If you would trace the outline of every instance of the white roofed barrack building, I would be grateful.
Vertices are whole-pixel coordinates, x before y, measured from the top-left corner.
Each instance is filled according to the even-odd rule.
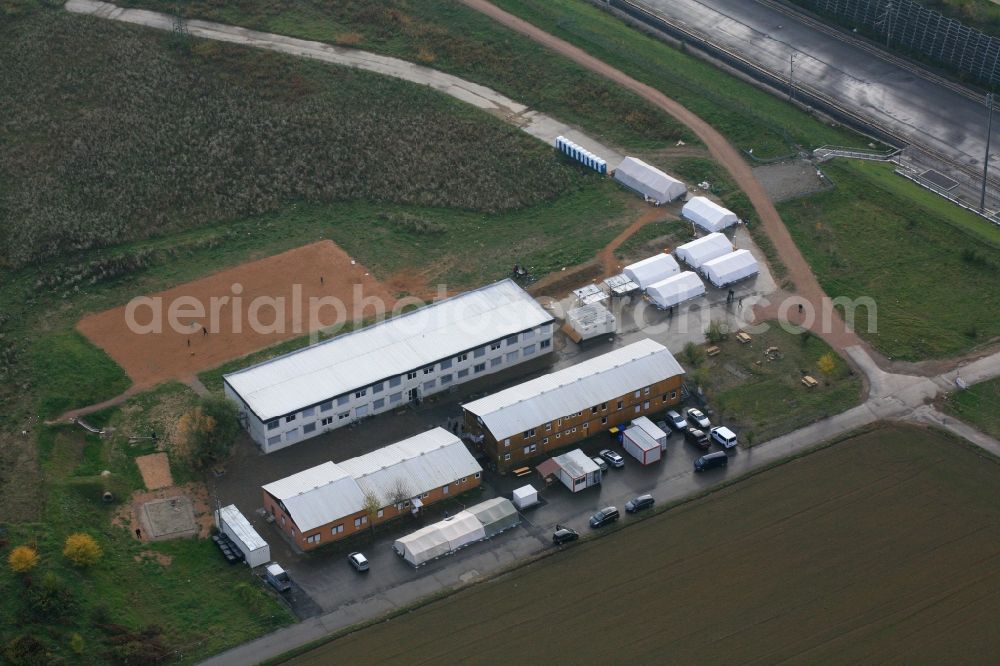
[[[662,171],[634,157],[626,157],[619,165],[614,173],[614,179],[629,188],[641,194],[646,198],[661,204],[673,201],[685,195],[687,190],[683,182],[676,179]]]
[[[683,207],[681,212],[683,217],[708,232],[718,232],[737,223],[739,220],[736,214],[705,197],[697,196],[691,198]]]
[[[389,411],[481,376],[502,370],[552,351],[553,317],[511,280],[504,280],[330,339],[224,376],[225,395],[237,404],[241,418],[254,441],[267,453],[370,416]]]
[[[327,462],[263,486],[264,507],[276,526],[301,548],[307,550],[370,528],[369,503],[378,503],[375,524],[415,510],[423,506],[469,490],[479,485],[482,470],[463,442],[447,430],[436,428],[342,463]]]
[[[549,452],[578,442],[584,438],[651,412],[679,403],[684,370],[665,346],[650,339],[644,339],[574,365],[463,405],[465,425],[500,469],[506,469]]]
[[[749,250],[741,249],[707,262],[701,268],[703,274],[715,287],[722,287],[756,275],[759,271],[758,263]]]
[[[679,246],[675,250],[678,259],[684,262],[696,271],[706,262],[732,252],[733,246],[729,239],[722,233],[714,232],[703,237]]]

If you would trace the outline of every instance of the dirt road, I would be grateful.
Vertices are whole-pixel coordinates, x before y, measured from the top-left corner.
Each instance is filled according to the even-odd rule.
[[[464,4],[489,16],[498,22],[567,57],[582,66],[632,91],[688,126],[707,147],[711,156],[725,168],[740,188],[746,193],[755,209],[767,234],[771,239],[789,272],[789,276],[796,287],[796,294],[811,303],[817,313],[830,312],[828,329],[820,325],[825,317],[817,316],[811,330],[839,351],[850,345],[865,345],[852,331],[848,331],[838,313],[834,311],[806,261],[798,249],[765,190],[755,178],[750,167],[736,149],[718,132],[705,121],[678,103],[657,90],[633,78],[576,47],[501,9],[484,0],[461,0]]]

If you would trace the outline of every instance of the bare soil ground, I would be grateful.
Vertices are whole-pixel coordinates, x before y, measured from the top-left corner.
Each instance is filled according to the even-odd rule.
[[[753,174],[763,187],[774,202],[780,202],[828,189],[832,186],[827,180],[819,175],[815,166],[807,160],[798,159],[754,167]]]
[[[780,466],[595,541],[583,542],[510,574],[353,633],[291,660],[293,664],[358,663],[362,664],[435,663],[468,660],[472,654],[478,663],[563,663],[584,644],[587,663],[701,663],[856,662],[987,663],[1000,651],[1000,635],[993,628],[1000,603],[1000,509],[994,493],[1000,474],[998,463],[936,431],[911,427],[887,427],[864,434]],[[595,628],[606,625],[613,618],[614,640],[593,640]]]
[[[141,491],[134,493],[127,503],[123,504],[112,519],[112,525],[127,529],[132,536],[141,541],[146,541],[146,534],[142,531],[141,536],[136,537],[135,530],[141,527],[139,513],[143,504],[156,500],[160,500],[181,495],[185,496],[191,500],[198,529],[196,538],[207,538],[210,534],[214,522],[210,507],[207,487],[201,482],[192,482],[179,486],[172,486],[146,492]]]
[[[248,263],[150,296],[161,304],[157,309],[162,312],[162,331],[144,333],[131,330],[126,319],[126,305],[86,317],[78,323],[77,328],[112,357],[138,386],[151,386],[169,379],[183,379],[248,353],[335,323],[338,310],[326,306],[310,318],[310,298],[332,297],[347,306],[347,317],[375,315],[375,308],[369,305],[354,312],[355,294],[363,298],[380,300],[389,309],[395,304],[395,298],[365,267],[355,262],[332,241],[322,241],[264,259]],[[168,323],[171,304],[178,308],[177,321],[194,329],[190,332],[178,331]],[[136,308],[134,320],[140,324],[150,324],[153,316],[150,306]],[[183,316],[191,303],[200,303],[204,309],[202,316]],[[212,317],[212,299],[218,301],[217,316]],[[252,326],[255,318],[262,326]]]
[[[156,490],[169,487],[173,485],[173,481],[169,465],[169,461],[166,453],[155,453],[147,455],[136,457],[135,461],[138,467],[144,483],[148,490]]]

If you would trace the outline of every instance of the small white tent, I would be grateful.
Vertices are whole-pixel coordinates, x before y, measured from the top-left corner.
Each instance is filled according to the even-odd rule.
[[[757,262],[748,250],[742,249],[707,262],[702,266],[702,270],[706,277],[717,287],[722,287],[759,273],[759,268]]]
[[[677,247],[675,251],[678,258],[697,270],[706,262],[733,251],[733,246],[727,237],[723,233],[713,232],[703,237]]]
[[[686,194],[686,188],[683,183],[660,170],[634,157],[626,157],[616,169],[614,175],[615,180],[629,188],[659,203],[666,203],[674,200]]]
[[[655,283],[663,280],[680,272],[680,268],[675,259],[668,254],[662,253],[627,266],[624,270],[624,275],[644,289]]]
[[[524,509],[533,506],[539,502],[537,490],[530,484],[514,490],[512,495],[513,503],[518,509]]]
[[[646,292],[653,304],[662,310],[704,294],[706,289],[701,279],[694,272],[686,271],[649,286]]]
[[[697,196],[690,199],[682,208],[682,216],[708,232],[717,232],[738,222],[738,218],[734,213],[710,200],[704,197]]]

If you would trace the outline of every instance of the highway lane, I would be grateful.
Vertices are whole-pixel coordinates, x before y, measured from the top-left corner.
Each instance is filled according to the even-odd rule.
[[[896,57],[884,56],[871,46],[804,19],[765,0],[640,0],[646,6],[667,17],[684,22],[685,26],[716,44],[787,78],[790,68],[790,57],[794,56],[794,80],[796,84],[819,92],[908,142],[939,154],[958,164],[973,168],[980,167],[985,149],[985,110],[983,96],[957,85],[927,74]],[[994,123],[993,142],[1000,147],[1000,123]],[[997,167],[997,157],[991,158],[991,169]]]

